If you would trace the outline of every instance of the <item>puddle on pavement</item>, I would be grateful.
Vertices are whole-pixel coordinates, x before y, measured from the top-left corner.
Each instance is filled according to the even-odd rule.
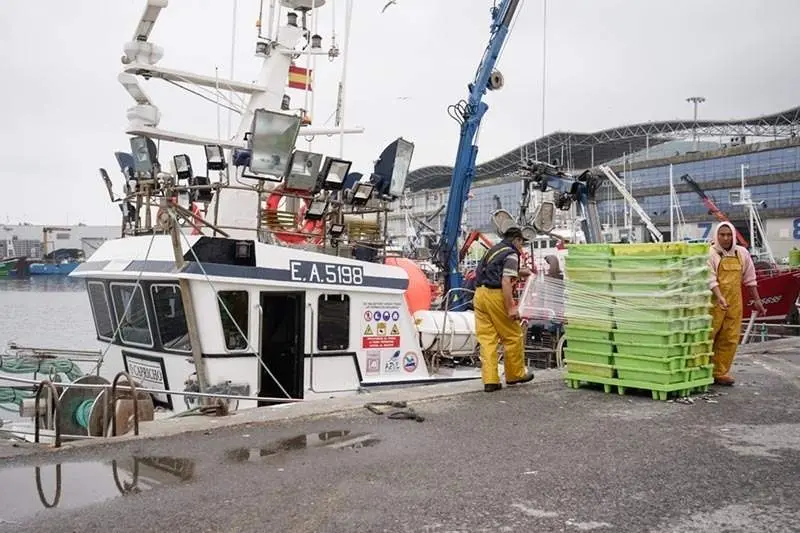
[[[253,462],[283,452],[324,447],[338,449],[356,449],[374,446],[381,441],[373,435],[368,433],[352,433],[348,430],[338,430],[305,434],[274,442],[264,447],[244,447],[228,451],[225,456],[230,460],[237,462]]]
[[[42,511],[51,512],[58,509],[75,509],[114,498],[138,493],[161,486],[187,482],[193,478],[196,464],[190,460],[167,457],[132,457],[126,459],[101,462],[77,462],[8,468],[0,470],[0,486],[4,487],[3,504],[0,508],[0,525],[19,523]]]

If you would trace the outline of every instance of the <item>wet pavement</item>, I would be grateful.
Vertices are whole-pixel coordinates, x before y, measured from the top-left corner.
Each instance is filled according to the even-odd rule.
[[[465,531],[758,532],[799,531],[800,512],[800,349],[788,344],[760,354],[739,356],[736,365],[737,386],[717,389],[688,403],[654,401],[647,395],[620,396],[596,390],[569,390],[562,381],[509,387],[491,395],[480,392],[408,402],[425,421],[389,418],[392,408],[381,415],[362,409],[299,419],[260,422],[151,439],[21,453],[0,460],[0,531],[130,532],[448,532]],[[62,464],[59,502],[52,506],[57,493],[56,464]],[[37,489],[37,465],[41,483]]]

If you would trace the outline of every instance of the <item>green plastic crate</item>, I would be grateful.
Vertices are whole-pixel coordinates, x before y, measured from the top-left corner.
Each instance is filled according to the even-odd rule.
[[[571,267],[572,268],[567,268],[566,275],[567,282],[577,282],[579,283],[584,281],[597,282],[610,282],[612,279],[612,272],[607,268],[593,268]]]
[[[694,305],[689,307],[685,307],[685,315],[688,317],[695,317],[710,316],[711,305]]]
[[[613,256],[685,256],[687,250],[686,243],[678,242],[666,242],[662,243],[647,243],[625,244],[612,244],[611,247]]]
[[[705,341],[696,342],[688,344],[688,352],[690,355],[694,355],[711,353],[713,349],[713,343],[710,339]]]
[[[611,340],[611,329],[599,328],[588,326],[582,326],[574,324],[568,322],[564,327],[567,338],[574,337],[596,340]]]
[[[645,370],[620,366],[616,366],[616,372],[621,385],[625,386],[625,381],[661,384],[675,384],[689,381],[689,371],[685,370],[664,371],[654,370]]]
[[[684,344],[685,333],[678,332],[658,331],[640,331],[632,330],[618,329],[612,331],[612,337],[615,342],[627,344],[668,345]]]
[[[615,317],[616,324],[618,329],[627,330],[664,331],[662,332],[683,332],[691,329],[688,327],[689,319],[685,318],[680,318],[664,320],[647,320],[643,318],[639,318],[633,317],[633,320],[624,320],[619,317]]]
[[[600,354],[612,355],[614,346],[610,339],[585,338],[581,337],[566,335],[566,345],[570,350]]]
[[[614,321],[610,319],[605,319],[582,316],[583,317],[565,317],[567,323],[572,326],[577,326],[583,328],[602,330],[609,333],[614,327]]]
[[[619,354],[614,355],[614,366],[617,367],[647,371],[653,370],[658,371],[670,372],[686,368],[686,357],[665,357],[661,358]]]
[[[688,329],[693,330],[710,329],[712,325],[712,317],[709,315],[703,315],[699,316],[692,317],[688,319],[689,322]]]
[[[607,257],[585,256],[573,256],[567,255],[565,258],[565,263],[567,272],[568,274],[571,268],[598,268],[609,269],[609,261]]]
[[[679,305],[664,306],[654,307],[651,299],[649,305],[643,304],[639,305],[635,305],[626,300],[620,299],[617,303],[617,307],[613,310],[613,314],[618,322],[627,323],[643,320],[648,321],[658,321],[683,318],[686,309]]]
[[[693,381],[713,378],[713,365],[704,365],[696,367],[690,369],[690,375],[689,379]]]
[[[678,282],[685,280],[685,275],[683,269],[679,267],[673,268],[636,268],[632,269],[618,268],[610,268],[614,281],[621,282],[659,282],[663,281]]]
[[[601,365],[613,366],[613,356],[609,353],[602,353],[586,350],[575,349],[569,346],[569,340],[564,351],[565,355],[565,360],[569,363],[573,362],[580,363],[600,364]]]
[[[614,295],[637,295],[639,294],[669,296],[679,296],[685,286],[680,282],[661,281],[641,282],[637,283],[633,282],[620,282],[615,280],[611,282]]]
[[[679,357],[687,355],[689,345],[683,344],[657,344],[635,343],[628,343],[615,341],[614,344],[618,354],[645,357],[665,358],[668,357]]]
[[[631,270],[639,268],[644,269],[661,269],[682,268],[683,262],[681,257],[664,256],[611,256],[610,261],[611,269]]]
[[[709,252],[710,244],[708,243],[686,243],[686,247],[685,252],[687,256],[700,256],[707,257]]]
[[[567,377],[571,373],[594,376],[611,378],[615,377],[615,370],[613,366],[608,364],[591,363],[575,361],[567,361]]]
[[[686,357],[686,366],[690,368],[700,367],[708,365],[710,363],[712,354],[707,353],[700,354],[690,355]]]
[[[686,332],[684,334],[684,342],[693,344],[696,343],[706,342],[711,340],[711,335],[712,329],[710,328]]]
[[[612,248],[611,244],[595,243],[589,244],[567,244],[568,256],[610,256],[612,253]]]

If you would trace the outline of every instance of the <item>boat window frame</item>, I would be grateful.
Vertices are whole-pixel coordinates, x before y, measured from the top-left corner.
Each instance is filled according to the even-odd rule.
[[[149,316],[150,312],[146,296],[141,283],[137,283],[113,281],[109,283],[109,289],[114,309],[114,315],[117,321],[118,327],[118,337],[120,343],[128,346],[154,349],[156,336],[153,334],[152,323]],[[114,286],[130,286],[139,291],[141,296],[146,318],[148,325],[148,331],[151,337],[149,345],[141,343],[126,341],[123,337],[123,330],[120,319],[117,315],[116,299],[114,295]]]
[[[192,354],[192,348],[191,344],[192,340],[189,334],[188,318],[184,308],[184,320],[189,341],[189,350],[184,350],[173,348],[169,348],[165,345],[161,336],[155,297],[153,293],[154,287],[172,287],[177,289],[179,299],[181,299],[181,306],[183,307],[181,287],[179,283],[173,282],[154,282],[149,284],[149,291],[150,301],[154,315],[155,329],[157,336],[158,344],[163,351],[168,352],[172,352],[182,354]],[[154,335],[154,341],[156,340]]]
[[[86,282],[86,288],[96,332],[98,339],[113,343],[115,335],[117,331],[117,323],[115,313],[110,303],[110,298],[106,284],[106,283],[100,280],[92,280],[88,279]],[[102,289],[103,295],[105,302],[109,320],[112,329],[110,337],[103,336],[100,332],[98,323],[97,322],[97,311],[89,288],[91,284],[99,285]]]
[[[349,351],[351,343],[351,306],[352,300],[348,294],[342,293],[322,293],[317,298],[316,321],[316,346],[311,347],[319,353],[336,352]],[[321,302],[328,300],[331,296],[347,303],[347,311],[346,315],[347,322],[347,326],[343,328],[346,333],[346,342],[345,346],[327,347],[323,347],[321,343],[321,320],[322,316],[321,309]]]
[[[250,323],[251,317],[250,306],[251,298],[250,291],[246,289],[224,289],[215,291],[216,306],[220,322],[218,322],[222,336],[224,350],[228,353],[249,353],[248,349],[251,345],[250,338],[251,332]],[[247,315],[244,325],[239,325],[245,334],[245,346],[241,348],[229,348],[224,323],[223,323],[225,312],[221,305],[222,301],[221,293],[230,293],[233,292],[242,292],[246,294],[247,300],[245,307]]]

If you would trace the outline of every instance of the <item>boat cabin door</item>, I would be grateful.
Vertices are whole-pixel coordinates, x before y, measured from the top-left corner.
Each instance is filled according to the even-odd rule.
[[[259,397],[286,397],[281,387],[293,398],[303,398],[304,364],[305,351],[304,342],[305,335],[304,312],[305,296],[303,292],[265,292],[260,293],[260,305],[262,310],[260,346],[259,358],[263,364],[259,364]],[[259,405],[271,405],[271,402],[259,402]]]

